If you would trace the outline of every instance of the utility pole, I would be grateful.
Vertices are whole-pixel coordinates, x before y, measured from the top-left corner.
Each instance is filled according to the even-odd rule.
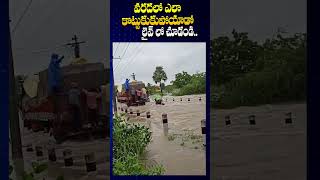
[[[10,89],[9,94],[10,92],[9,99],[9,117],[10,133],[12,146],[11,151],[12,149],[12,158],[14,162],[16,167],[16,173],[18,177],[18,179],[22,179],[23,171],[24,170],[23,159],[22,147],[20,129],[19,120],[19,116],[17,106],[17,101],[16,84],[16,80],[14,74],[14,67],[12,51],[11,37],[10,28],[10,19],[9,21],[9,28],[8,26],[9,34],[9,87]]]
[[[133,75],[131,75],[133,79],[134,81],[136,76],[134,73],[131,74]]]
[[[65,44],[74,48],[74,54],[75,58],[79,58],[80,56],[80,44],[86,43],[87,42],[83,41],[78,42],[78,38],[75,34],[74,37],[71,39],[75,42],[71,43],[70,43]]]
[[[113,69],[112,70],[113,74],[112,76],[113,80],[112,83],[113,81],[112,87],[113,85],[113,93],[114,91],[113,96],[113,105],[114,111],[116,114],[117,110],[117,106],[116,102],[117,104],[116,99],[116,93],[115,95],[116,90],[114,82],[114,74]],[[118,60],[122,59],[120,58],[113,58],[113,55],[112,57],[112,68],[113,68],[113,60],[117,59]]]

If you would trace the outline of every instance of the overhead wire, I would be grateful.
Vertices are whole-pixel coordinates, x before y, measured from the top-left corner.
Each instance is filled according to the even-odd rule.
[[[14,27],[13,27],[12,32],[14,35],[14,33],[20,24],[30,8],[33,1],[34,0],[30,0],[26,7],[22,13]]]
[[[124,57],[127,51],[129,46],[130,46],[130,41],[127,45],[127,46],[122,56],[121,58],[120,56],[120,59],[116,67],[115,66],[115,71],[119,65],[120,65],[121,61]]]
[[[115,55],[120,45],[120,43],[118,43],[118,46],[116,48],[114,54],[113,52],[113,57]]]
[[[140,53],[140,51],[142,44],[138,44],[138,46],[136,46],[136,47],[132,54],[131,53],[131,57],[128,62],[129,62],[133,59],[133,56],[134,58],[139,51]],[[128,63],[124,66],[123,65],[121,69],[123,70],[128,64]],[[116,68],[115,71],[118,70],[118,73],[120,69]]]
[[[134,61],[135,59],[136,61],[136,57],[141,54],[141,53],[143,49],[143,44],[141,44],[138,51],[137,52],[134,56],[132,56],[131,60],[130,58],[127,64],[125,64],[127,65],[123,67],[125,68],[123,68],[121,73],[125,72],[125,70],[126,72],[129,66],[130,68],[130,66]]]
[[[141,43],[141,44],[138,51],[137,52],[131,59],[130,58],[127,64],[126,64],[119,73],[119,74],[123,74],[122,75],[121,79],[123,80],[125,77],[124,73],[127,71],[128,67],[130,67],[132,63],[136,60],[137,56],[140,55],[143,49],[143,43]]]

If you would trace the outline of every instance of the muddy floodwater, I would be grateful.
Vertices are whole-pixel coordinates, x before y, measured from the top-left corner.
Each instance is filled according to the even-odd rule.
[[[146,159],[149,165],[160,164],[164,166],[165,170],[165,175],[206,175],[206,154],[203,138],[201,131],[201,120],[205,119],[206,113],[206,106],[205,95],[193,95],[191,96],[163,96],[163,105],[156,105],[154,101],[152,100],[143,106],[139,106],[129,107],[126,115],[129,123],[139,123],[149,127],[152,132],[152,140],[147,149]],[[168,125],[168,134],[165,134],[162,118],[163,113],[167,113]],[[126,108],[126,105],[118,103],[118,108],[120,108],[120,112]],[[150,111],[150,118],[147,119],[146,112]],[[140,116],[136,115],[138,110],[140,112]],[[130,114],[131,108],[133,113]]]
[[[218,180],[230,179],[231,180],[306,180],[307,140],[307,116],[305,103],[289,104],[265,105],[253,107],[241,107],[228,110],[216,109],[211,109],[211,117],[210,138],[211,146],[210,150],[212,155],[210,164],[211,174],[211,179]],[[248,117],[255,114],[255,125],[250,125]],[[286,123],[288,115],[286,114],[292,112],[291,123]],[[226,125],[225,116],[230,116],[230,124]]]
[[[104,138],[88,140],[89,139],[77,140],[70,140],[66,141],[61,144],[56,144],[54,139],[50,137],[48,133],[41,132],[33,132],[27,128],[23,128],[23,122],[20,118],[21,133],[21,137],[23,149],[22,150],[23,152],[24,170],[29,173],[33,171],[31,164],[32,162],[43,163],[48,164],[48,168],[40,174],[35,174],[35,179],[40,180],[46,179],[47,180],[55,180],[59,176],[63,176],[65,180],[106,180],[110,179],[110,163],[109,138]],[[92,152],[94,153],[96,165],[96,171],[87,172],[86,166],[85,155]],[[68,149],[72,151],[73,165],[66,167],[64,161],[63,151]],[[55,162],[49,161],[48,156],[48,148],[55,148],[56,156],[57,160]],[[37,158],[35,147],[37,146],[42,147],[43,151],[43,155]],[[10,164],[14,164],[11,160],[11,148],[9,143],[10,160]],[[28,151],[28,146],[33,148],[32,152]],[[15,180],[15,172],[11,177]]]

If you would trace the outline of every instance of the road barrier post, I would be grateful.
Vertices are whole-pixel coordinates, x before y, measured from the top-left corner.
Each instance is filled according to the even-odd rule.
[[[140,112],[141,111],[137,110],[137,116],[140,116]]]
[[[97,171],[95,170],[97,170],[96,166],[96,162],[94,153],[90,153],[85,155],[86,167],[87,172]]]
[[[48,151],[48,157],[50,161],[55,162],[56,160],[56,155],[55,148],[49,148]]]
[[[201,121],[201,128],[203,139],[203,145],[206,146],[206,120],[204,119],[202,120]]]
[[[229,115],[225,116],[225,124],[228,125],[226,126],[231,125],[231,119]]]
[[[162,115],[162,119],[164,131],[164,135],[167,136],[168,134],[168,118],[166,113],[163,113]]]
[[[36,151],[36,156],[38,157],[42,157],[43,155],[43,148],[41,146],[37,146],[35,147]]]
[[[26,151],[29,152],[33,152],[33,149],[32,144],[28,144],[27,147]]]
[[[73,164],[72,151],[69,149],[67,149],[63,151],[64,161],[66,167],[71,166],[73,166]]]
[[[288,124],[292,124],[292,113],[290,112],[288,113],[286,113],[285,123]]]
[[[251,115],[247,118],[249,118],[249,124],[251,125],[255,125],[256,123],[255,119],[255,115]]]
[[[149,111],[147,112],[146,113],[147,118],[150,118],[151,116]]]

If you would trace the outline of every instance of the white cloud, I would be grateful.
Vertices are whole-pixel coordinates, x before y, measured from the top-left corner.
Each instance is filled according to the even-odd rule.
[[[120,84],[124,83],[125,79],[129,77],[132,81],[131,73],[136,73],[136,79],[142,81],[146,83],[150,83],[154,84],[152,77],[153,73],[155,70],[156,66],[163,66],[168,78],[166,84],[175,79],[175,74],[184,71],[188,72],[189,74],[193,74],[197,72],[206,72],[206,48],[205,43],[130,43],[127,52],[125,53],[124,58],[119,60],[115,59],[113,65],[115,69],[114,71],[115,79],[115,84]],[[122,56],[128,44],[129,43],[120,43],[117,52],[113,52],[115,53],[114,57]],[[119,43],[114,43],[114,49],[116,49]]]

